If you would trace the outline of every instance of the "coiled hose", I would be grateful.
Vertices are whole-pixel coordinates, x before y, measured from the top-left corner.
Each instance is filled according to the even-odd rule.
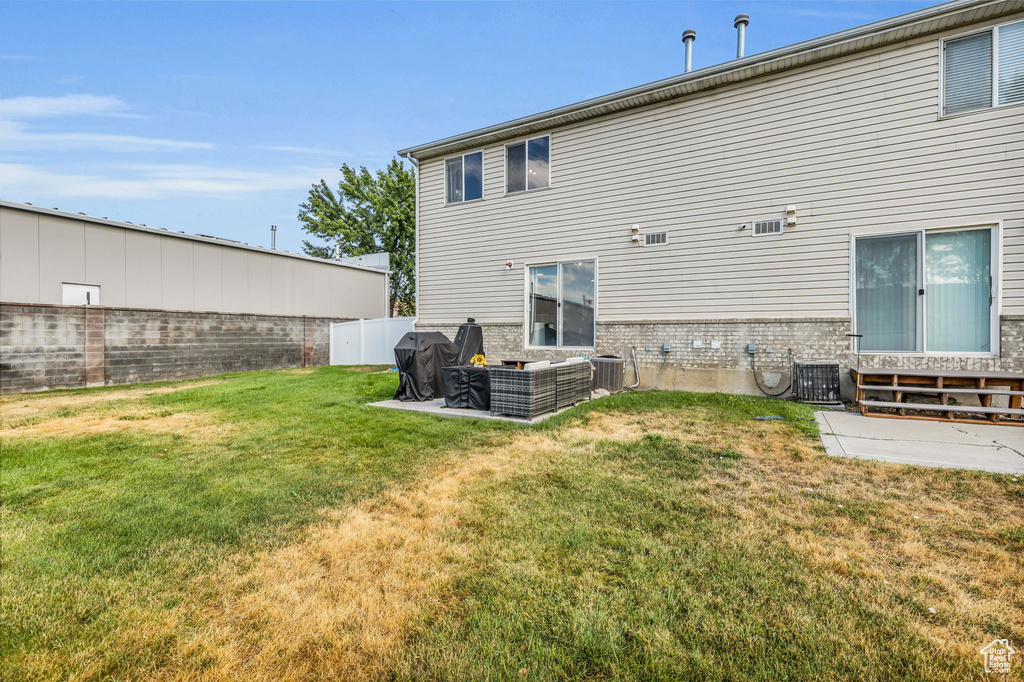
[[[787,387],[778,393],[769,393],[766,389],[762,387],[757,377],[756,364],[756,353],[751,353],[752,372],[755,384],[760,391],[768,397],[779,397],[789,392],[793,388],[795,377],[795,370],[794,366],[795,360],[795,354],[792,349],[788,349],[788,353],[790,357],[791,364],[790,381]]]

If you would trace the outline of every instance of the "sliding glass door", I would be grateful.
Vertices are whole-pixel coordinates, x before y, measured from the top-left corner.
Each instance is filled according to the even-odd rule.
[[[876,351],[912,352],[918,350],[918,283],[920,278],[917,233],[900,235],[860,238],[856,239],[856,309],[857,331],[861,336],[861,351]]]
[[[993,230],[985,229],[916,232],[855,238],[855,329],[861,336],[861,350],[870,352],[992,353],[992,339],[994,292],[993,275]]]
[[[992,238],[991,230],[978,230],[925,233],[925,289],[927,328],[927,350],[941,352],[991,352],[993,287],[991,266]]]
[[[596,306],[596,262],[592,260],[557,262],[549,265],[530,266],[528,276],[528,346],[540,347],[593,348],[595,341]]]

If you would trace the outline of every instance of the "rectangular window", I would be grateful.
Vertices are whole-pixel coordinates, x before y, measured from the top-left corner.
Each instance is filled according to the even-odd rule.
[[[475,152],[451,159],[446,160],[446,203],[456,203],[481,199],[483,194],[483,152]]]
[[[993,271],[994,236],[992,228],[978,229],[918,231],[893,235],[858,237],[855,241],[855,322],[857,333],[862,335],[860,349],[869,352],[992,353],[995,294]]]
[[[528,274],[528,345],[535,347],[560,347],[593,348],[595,343],[596,303],[596,262],[591,260],[562,262],[530,267]]]
[[[544,136],[506,146],[506,192],[512,193],[545,188],[550,185],[550,136]]]
[[[945,41],[943,53],[943,113],[947,115],[1024,102],[1024,22],[1016,22],[964,37]]]

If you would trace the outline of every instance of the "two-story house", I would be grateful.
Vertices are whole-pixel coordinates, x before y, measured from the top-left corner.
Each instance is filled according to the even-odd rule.
[[[637,353],[645,385],[664,372],[660,387],[756,392],[752,371],[775,387],[788,381],[788,348],[800,359],[838,360],[843,368],[855,366],[858,337],[862,366],[1024,371],[1024,2],[1017,0],[960,0],[400,151],[418,166],[418,328],[451,332],[469,316],[482,324],[490,358]]]

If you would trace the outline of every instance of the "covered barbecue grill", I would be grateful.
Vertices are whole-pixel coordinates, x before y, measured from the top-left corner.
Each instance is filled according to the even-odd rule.
[[[395,358],[400,374],[400,384],[393,399],[403,401],[425,401],[443,398],[442,368],[458,364],[459,348],[440,332],[408,332],[395,347]]]
[[[456,335],[454,343],[459,349],[459,355],[458,360],[455,364],[461,366],[465,366],[470,365],[473,357],[477,355],[483,355],[484,351],[482,330],[480,325],[476,324],[474,318],[468,318],[466,323],[461,324]]]

